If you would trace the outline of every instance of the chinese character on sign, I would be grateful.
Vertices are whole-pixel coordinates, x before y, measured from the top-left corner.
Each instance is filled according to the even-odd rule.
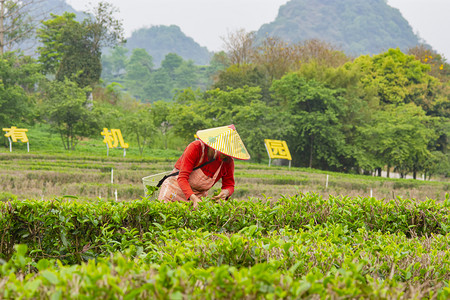
[[[3,131],[7,131],[7,134],[6,132],[5,137],[9,137],[11,138],[13,142],[17,142],[17,140],[19,140],[24,143],[25,143],[29,141],[27,137],[26,132],[29,130],[27,129],[19,129],[14,126],[10,127],[12,128],[3,128]]]
[[[269,157],[269,167],[270,165],[271,159],[286,159],[290,161],[293,160],[292,159],[291,155],[288,148],[286,141],[265,139],[264,141]]]
[[[125,155],[125,151],[129,146],[129,144],[124,142],[121,131],[120,129],[111,129],[111,131],[110,132],[107,128],[103,128],[103,132],[100,134],[104,136],[104,138],[103,142],[107,145],[108,151],[109,154],[109,148],[115,148],[119,146],[124,149],[124,157]]]
[[[127,148],[129,147],[128,143],[124,143],[123,137],[120,129],[112,129],[109,132],[107,128],[103,128],[103,133],[102,131],[101,135],[105,136],[103,142],[109,146],[110,148],[114,148],[118,147],[119,143],[121,148]]]
[[[10,143],[10,152],[12,152],[12,146],[11,139],[12,141],[12,142],[16,142],[19,140],[24,143],[27,143],[27,149],[29,153],[29,141],[27,136],[26,133],[29,129],[20,129],[14,126],[10,127],[12,128],[3,128],[3,132],[4,131],[8,132],[3,136],[7,137]]]

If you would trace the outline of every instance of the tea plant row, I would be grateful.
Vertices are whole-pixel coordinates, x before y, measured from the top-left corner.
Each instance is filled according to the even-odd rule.
[[[439,203],[433,200],[420,202],[413,199],[378,200],[374,198],[330,197],[326,200],[315,194],[301,194],[277,199],[254,199],[216,203],[207,199],[195,210],[183,203],[166,204],[145,199],[128,202],[81,202],[71,197],[51,201],[19,200],[0,203],[0,298],[92,298],[130,299],[135,298],[262,298],[337,297],[388,298],[445,298],[449,296],[450,266],[449,197]]]
[[[449,245],[450,235],[416,238],[407,238],[403,233],[393,234],[368,231],[362,228],[352,234],[345,225],[309,225],[305,230],[284,229],[266,233],[255,225],[243,228],[239,233],[229,234],[208,232],[203,230],[177,229],[148,232],[143,237],[128,231],[121,243],[109,238],[108,229],[101,238],[105,243],[101,250],[106,254],[78,265],[65,265],[56,259],[42,259],[34,262],[27,254],[27,246],[17,244],[12,258],[0,267],[0,298],[47,298],[51,295],[57,299],[108,298],[114,299],[155,298],[213,299],[218,298],[283,298],[316,297],[407,298],[436,297],[443,300],[450,295],[449,283],[450,259]]]
[[[220,232],[235,233],[246,227],[256,225],[268,232],[287,227],[300,229],[311,224],[340,224],[347,227],[352,232],[362,228],[372,231],[388,232],[393,233],[399,232],[411,237],[435,234],[447,234],[450,230],[450,202],[448,198],[440,204],[432,200],[418,202],[408,199],[398,199],[387,202],[371,198],[332,197],[325,199],[315,194],[301,194],[293,197],[282,197],[278,200],[262,199],[254,199],[250,201],[238,201],[234,200],[222,203],[206,201],[196,210],[183,203],[174,203],[169,205],[146,199],[129,202],[82,202],[62,200],[46,201],[31,200],[6,202],[0,203],[0,252],[3,258],[10,258],[15,244],[27,244],[37,258],[47,255],[58,256],[79,253],[87,245],[91,245],[93,249],[100,249],[102,245],[98,238],[106,228],[111,231],[114,238],[120,241],[123,233],[134,229],[141,235],[159,228],[168,229],[181,228],[198,229],[202,228],[211,232]],[[81,257],[72,255],[69,262],[81,262]]]

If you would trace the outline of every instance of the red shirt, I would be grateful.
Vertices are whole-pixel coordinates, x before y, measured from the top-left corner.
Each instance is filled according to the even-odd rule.
[[[183,154],[178,160],[175,165],[176,169],[180,170],[177,182],[188,200],[193,193],[188,181],[190,174],[194,168],[208,161],[207,151],[209,147],[205,144],[204,152],[205,150],[204,158],[200,161],[202,154],[202,142],[200,140],[192,142],[188,145]],[[228,189],[231,195],[234,191],[235,182],[234,179],[234,160],[229,156],[226,161],[224,161],[217,177],[215,183],[220,179],[222,179],[222,189]],[[212,178],[220,166],[222,162],[219,155],[217,155],[216,159],[209,164],[199,169],[207,176]]]

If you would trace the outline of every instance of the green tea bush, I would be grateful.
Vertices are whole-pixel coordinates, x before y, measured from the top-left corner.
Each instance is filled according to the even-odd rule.
[[[310,254],[304,249],[304,255],[289,268],[282,268],[283,261],[260,262],[247,267],[240,267],[221,263],[204,268],[198,268],[195,261],[171,263],[170,259],[175,260],[186,252],[182,245],[173,245],[173,253],[162,254],[158,263],[147,263],[142,253],[138,256],[132,254],[133,247],[123,252],[76,265],[65,265],[54,259],[42,259],[33,263],[26,253],[28,248],[24,245],[18,245],[12,259],[2,265],[0,271],[0,298],[67,298],[143,299],[168,298],[192,299],[279,298],[287,299],[310,298],[328,298],[397,299],[428,298],[445,299],[450,296],[449,281],[438,276],[434,277],[438,264],[443,261],[434,261],[435,265],[422,267],[419,262],[413,263],[402,270],[394,253],[399,253],[404,257],[409,256],[400,252],[413,251],[411,244],[409,249],[402,245],[391,247],[380,239],[387,236],[380,236],[370,241],[379,241],[380,247],[372,246],[374,257],[370,258],[364,251],[364,244],[360,244],[354,251],[348,242],[340,247],[334,247],[326,254],[326,248],[321,243],[328,239],[325,234],[333,232],[323,229],[314,234],[302,233],[297,237],[314,245],[315,238],[321,256],[337,259],[338,263],[332,265],[326,272],[321,266],[325,264],[319,260],[315,265],[303,259]],[[244,243],[239,243],[240,238],[229,238],[231,248],[215,248],[224,251],[239,252],[239,248],[245,251],[245,241],[252,229],[248,228],[247,234],[243,234]],[[281,253],[291,260],[299,255],[290,249],[296,245],[296,249],[302,249],[301,243],[295,244],[291,239],[283,242]],[[394,256],[384,262],[378,258],[377,253]],[[268,237],[261,245],[272,240]],[[342,257],[344,251],[349,257]],[[448,258],[443,265],[448,265]]]
[[[450,245],[449,220],[450,198],[438,204],[433,200],[418,202],[412,199],[398,199],[388,202],[371,198],[332,197],[325,199],[315,194],[300,194],[292,197],[253,199],[246,201],[232,200],[220,203],[205,199],[196,210],[186,203],[162,203],[145,199],[128,202],[99,201],[85,202],[70,196],[50,201],[29,200],[0,202],[0,299],[21,298],[46,298],[167,299],[267,298],[297,299],[302,298],[407,298],[428,298],[445,299],[450,296]]]
[[[265,232],[275,231],[287,227],[298,230],[312,225],[323,224],[342,224],[351,232],[364,228],[372,232],[401,233],[412,237],[436,234],[447,234],[450,230],[450,222],[449,217],[450,203],[449,199],[439,204],[432,200],[418,202],[408,199],[398,199],[388,202],[371,198],[330,197],[326,200],[315,194],[301,194],[293,197],[282,197],[274,201],[257,199],[253,201],[240,201],[232,200],[221,203],[205,200],[196,211],[184,203],[162,203],[145,199],[128,202],[99,201],[91,202],[81,202],[56,199],[52,201],[39,201],[35,200],[0,202],[0,227],[1,231],[0,256],[7,259],[12,255],[14,244],[27,244],[35,257],[53,256],[58,258],[64,256],[69,262],[79,262],[83,260],[82,254],[87,255],[81,250],[87,245],[91,245],[91,255],[96,255],[103,242],[98,239],[107,231],[118,242],[124,233],[135,230],[141,235],[159,228],[169,229],[184,228],[195,230],[202,228],[210,232],[236,233],[246,227],[254,225],[263,228]]]
[[[17,196],[11,193],[7,192],[0,192],[0,202],[13,201],[17,201]]]

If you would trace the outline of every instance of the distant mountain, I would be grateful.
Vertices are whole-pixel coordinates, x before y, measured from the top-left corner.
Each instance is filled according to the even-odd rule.
[[[142,28],[133,32],[130,38],[128,38],[125,47],[131,50],[137,48],[143,48],[152,56],[155,66],[159,66],[162,60],[164,60],[166,54],[171,53],[175,53],[180,56],[185,60],[193,60],[196,65],[205,65],[209,64],[212,55],[206,47],[202,47],[191,38],[185,35],[178,26],[174,25],[168,26],[161,25],[147,28]]]
[[[273,23],[265,24],[256,32],[257,39],[261,39],[270,36],[275,36],[294,43],[310,39],[317,39],[331,43],[350,55],[375,54],[382,52],[390,48],[398,48],[405,50],[420,43],[419,37],[415,35],[410,25],[403,17],[398,9],[389,6],[385,0],[292,0],[280,7],[278,15]]]
[[[193,60],[196,65],[208,65],[212,56],[206,47],[202,47],[191,38],[185,35],[178,26],[173,25],[169,26],[161,26],[146,28],[142,28],[135,31],[132,34],[127,40],[125,47],[131,50],[137,48],[144,48],[153,58],[155,66],[159,66],[167,53],[175,53],[186,60]],[[76,10],[64,0],[46,0],[32,3],[26,12],[32,15],[37,27],[40,21],[50,19],[51,14],[61,15],[65,12],[76,13],[78,22],[89,16],[84,13]],[[19,44],[14,48],[23,50],[26,54],[35,55],[38,45],[37,39],[34,37]],[[110,50],[104,49],[105,53]]]
[[[64,0],[46,0],[44,1],[40,1],[36,2],[37,9],[44,13],[49,17],[45,18],[47,19],[50,17],[50,13],[56,14],[57,15],[61,15],[65,12],[75,13],[77,16],[77,18],[80,22],[86,16],[85,14],[81,12],[76,10]]]

